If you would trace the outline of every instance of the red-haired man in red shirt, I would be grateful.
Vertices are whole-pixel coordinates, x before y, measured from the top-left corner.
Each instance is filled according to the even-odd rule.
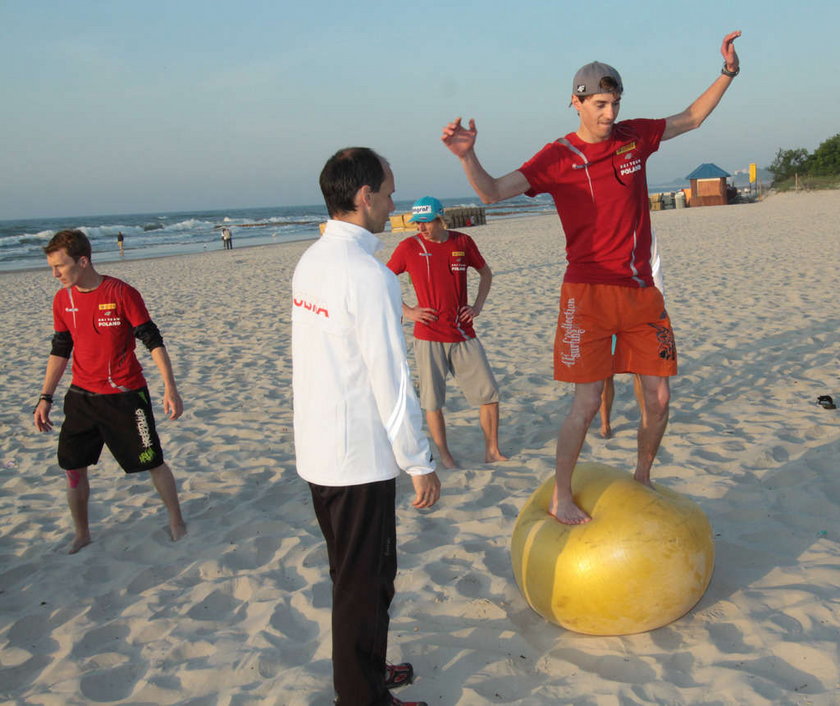
[[[76,532],[68,553],[75,553],[91,542],[88,520],[88,466],[97,463],[103,446],[107,446],[126,473],[149,471],[154,485],[167,509],[171,539],[176,542],[186,534],[173,476],[163,457],[145,379],[135,353],[135,336],[145,344],[161,374],[164,385],[163,408],[171,420],[182,415],[183,404],[177,389],[170,360],[159,331],[152,321],[139,292],[121,280],[97,273],[92,263],[90,242],[80,230],[66,230],[56,233],[44,249],[52,273],[62,284],[53,301],[54,335],[41,395],[34,410],[34,425],[40,431],[49,431],[53,426],[49,416],[54,393],[72,355],[72,381],[64,402],[64,419],[59,436],[58,460],[67,477],[67,497]]]

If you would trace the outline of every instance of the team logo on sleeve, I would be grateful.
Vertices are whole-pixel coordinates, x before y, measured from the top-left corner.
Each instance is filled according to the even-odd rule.
[[[314,298],[304,293],[297,293],[293,295],[293,303],[295,307],[310,312],[317,316],[321,315],[329,319],[329,312],[325,305],[323,305],[314,300]]]

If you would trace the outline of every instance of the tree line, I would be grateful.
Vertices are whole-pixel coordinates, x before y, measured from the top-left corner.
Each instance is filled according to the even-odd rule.
[[[767,169],[774,175],[774,184],[796,177],[811,177],[840,176],[840,133],[823,142],[812,154],[803,148],[785,150],[779,149],[774,160]]]

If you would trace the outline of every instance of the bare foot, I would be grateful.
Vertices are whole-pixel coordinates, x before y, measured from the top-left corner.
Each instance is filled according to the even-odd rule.
[[[438,454],[440,457],[438,460],[442,463],[444,468],[449,468],[450,470],[454,468],[460,468],[457,461],[454,459],[448,449],[445,451],[438,446]]]
[[[592,518],[571,501],[555,501],[553,500],[549,507],[549,514],[561,523],[568,525],[578,525],[590,522]]]
[[[485,463],[491,463],[496,462],[505,461],[509,460],[509,457],[505,456],[498,448],[493,451],[486,451],[485,456]]]
[[[602,438],[607,439],[611,438],[613,434],[610,426],[602,426],[600,433]]]
[[[648,487],[653,489],[653,485],[649,473],[645,474],[641,474],[637,471],[634,475],[634,479],[644,485]]]
[[[75,537],[73,542],[72,542],[68,551],[68,554],[74,554],[84,547],[91,543],[91,538],[89,534],[85,534],[87,535]]]
[[[187,528],[185,523],[181,522],[170,526],[170,533],[172,541],[176,542],[182,538],[187,535]]]

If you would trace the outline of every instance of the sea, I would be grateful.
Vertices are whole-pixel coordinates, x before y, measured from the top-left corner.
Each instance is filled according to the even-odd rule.
[[[91,241],[95,262],[162,257],[222,249],[221,228],[226,227],[232,231],[234,248],[318,238],[320,224],[328,219],[324,205],[310,205],[200,211],[106,215],[60,218],[42,218],[0,221],[0,272],[46,267],[42,249],[56,232],[70,228],[81,229]],[[487,221],[555,212],[553,203],[546,194],[535,198],[521,197],[485,207]],[[441,199],[445,207],[466,206],[482,206],[476,197]],[[412,201],[396,202],[396,213],[410,212]],[[116,237],[121,232],[124,238],[124,256],[120,255]]]

